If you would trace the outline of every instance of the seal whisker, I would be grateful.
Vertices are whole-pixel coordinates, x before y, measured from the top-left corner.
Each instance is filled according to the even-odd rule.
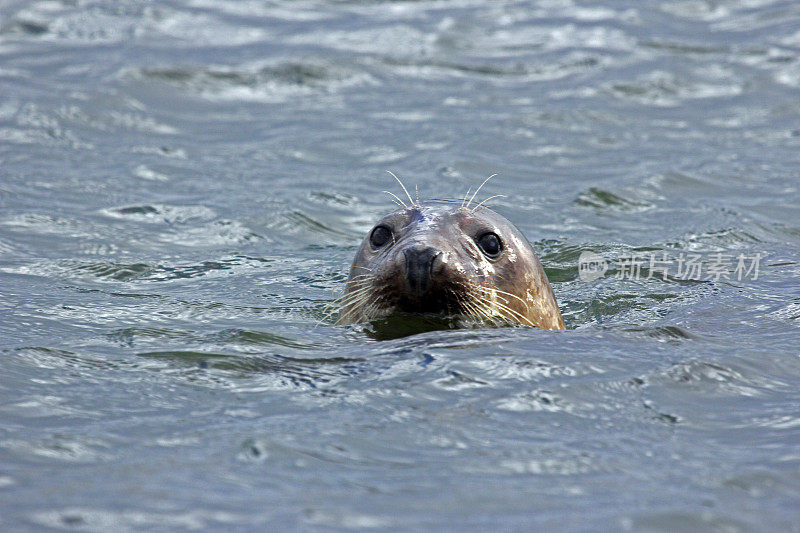
[[[357,321],[351,319],[354,318],[353,314],[354,308],[346,312],[340,312],[340,313],[335,323],[337,325],[344,325],[354,323]]]
[[[485,305],[481,305],[478,309],[478,315],[476,318],[493,326],[497,326],[499,322],[496,317],[504,318],[503,314],[498,314],[496,309],[488,309]]]
[[[351,292],[354,290],[367,288],[370,284],[367,278],[364,278],[356,280],[350,280],[348,287],[350,290],[347,292]]]
[[[505,197],[507,196],[502,194],[498,194],[489,197],[484,200],[475,206],[471,211],[473,214],[480,207],[485,205],[489,200],[500,197]]]
[[[463,208],[471,191],[471,187],[469,187],[463,199],[460,207]]]
[[[366,275],[355,277],[349,280],[348,281],[348,288],[353,289],[358,289],[369,286],[369,274]]]
[[[478,310],[473,306],[466,303],[464,308],[465,312],[464,315],[468,318],[475,320],[481,320],[482,318]]]
[[[508,312],[510,316],[503,316],[510,321],[512,317],[516,317],[518,321],[530,326],[534,326],[534,324],[526,317],[517,311],[512,309],[506,305],[498,302],[494,303],[502,310]]]
[[[475,191],[467,204],[468,209],[470,205],[473,200],[478,193],[487,182],[494,177],[497,176],[497,173],[491,175],[483,181],[479,187]]]
[[[363,291],[358,293],[352,293],[348,294],[348,297],[339,302],[342,309],[353,307],[353,305],[362,302],[365,298],[366,295]]]
[[[338,309],[339,315],[335,323],[337,324],[341,324],[342,316],[343,312],[347,309],[349,304],[345,304],[347,305],[342,305],[334,309],[332,305],[326,306],[327,310],[323,310],[323,317],[322,315],[323,320],[327,320],[332,318]]]
[[[460,301],[465,310],[469,312],[467,316],[479,321],[486,321],[493,325],[497,324],[492,318],[490,311],[491,307],[486,305],[485,302],[479,300],[473,297],[461,298]],[[474,290],[480,287],[475,284],[460,284],[465,290],[466,288],[465,294],[470,295],[475,294],[469,290]]]
[[[348,295],[353,295],[364,292],[370,290],[369,286],[365,281],[357,284],[355,283],[349,286]]]
[[[348,307],[355,303],[359,302],[366,299],[365,297],[369,292],[365,290],[360,290],[358,293],[354,292],[349,294],[350,297],[345,299],[340,303],[344,307]]]
[[[367,287],[363,287],[354,290],[348,293],[347,297],[345,297],[342,301],[343,304],[346,304],[356,300],[362,296],[366,293],[371,289]]]
[[[356,316],[359,311],[364,315],[366,308],[362,306],[361,307],[348,304],[348,305],[343,306],[340,310],[339,316],[335,324],[346,324],[350,322],[352,318]]]
[[[479,321],[487,323],[493,326],[498,326],[498,321],[494,317],[493,313],[491,313],[492,309],[488,307],[481,301],[480,305],[473,303],[472,306],[474,310],[473,318]]]
[[[384,302],[384,298],[380,296],[374,301],[369,303],[362,311],[362,315],[366,321],[370,321],[379,318],[385,308],[379,306],[380,303],[383,307]]]
[[[371,270],[367,270],[367,272],[362,274],[352,274],[348,279],[346,283],[355,282],[361,282],[368,279],[372,279],[373,273]]]
[[[466,316],[470,318],[478,319],[480,318],[480,314],[474,302],[467,299],[463,298],[459,300],[460,305],[464,311]]]
[[[334,305],[339,304],[346,299],[349,293],[346,293],[334,299],[327,304],[323,309],[323,311]]]
[[[323,315],[322,319],[318,322],[317,326],[322,323],[323,320],[327,320],[331,318],[338,309],[341,317],[341,312],[356,301],[361,295],[361,288],[356,291],[350,291],[331,301],[323,307],[322,311]],[[336,324],[341,323],[337,319]]]
[[[529,309],[529,305],[527,301],[518,296],[514,294],[497,288],[492,288],[499,294],[509,296],[516,299],[522,303],[525,307]]]
[[[392,172],[388,170],[386,171],[395,178],[407,195],[412,207],[415,205],[413,198],[411,196],[405,186],[399,178]]]
[[[372,274],[371,270],[366,272],[368,273],[363,274],[359,274],[351,276],[347,281],[349,282],[356,281],[370,277]]]
[[[389,191],[384,190],[383,192],[387,194],[388,194],[394,198],[392,201],[397,204],[397,205],[405,208],[408,209],[408,207],[398,196],[393,193]]]
[[[525,315],[513,309],[507,305],[510,302],[501,296],[506,303],[502,303],[498,301],[499,292],[506,292],[493,288],[489,288],[481,286],[476,286],[476,290],[483,294],[492,300],[492,305],[487,307],[491,309],[496,308],[507,313],[499,315],[508,320],[510,320],[516,316],[516,320],[524,323],[528,325],[534,325]]]
[[[516,317],[522,322],[532,326],[535,325],[524,315],[508,306],[509,301],[501,296],[499,294],[505,294],[513,296],[519,299],[524,303],[524,301],[512,294],[495,288],[480,287],[479,290],[484,294],[494,299],[494,305]],[[505,300],[506,304],[500,303],[495,299],[499,296]],[[510,318],[509,316],[504,318]]]
[[[355,276],[354,276],[347,281],[350,283],[360,282],[367,279],[371,279],[371,273],[367,274],[363,274]]]
[[[502,303],[498,302],[494,302],[498,309],[504,312],[505,314],[500,313],[503,318],[511,322],[519,322],[530,326],[534,325],[526,316],[513,309]]]

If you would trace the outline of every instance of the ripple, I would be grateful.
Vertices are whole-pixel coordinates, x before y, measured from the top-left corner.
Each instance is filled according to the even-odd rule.
[[[204,206],[178,206],[154,204],[101,209],[100,213],[110,218],[152,224],[163,224],[166,229],[155,237],[155,241],[175,245],[203,248],[245,243],[260,240],[264,238],[237,220],[217,219],[216,211]]]
[[[574,322],[585,327],[590,324],[636,323],[640,320],[652,319],[653,312],[657,312],[661,315],[666,315],[669,309],[693,298],[691,294],[648,293],[642,294],[638,293],[624,292],[618,288],[607,288],[594,293],[590,299],[573,302],[567,300],[563,314],[570,327]],[[658,333],[656,338],[664,336]]]
[[[759,420],[759,426],[780,429],[791,429],[800,427],[800,416],[796,415],[785,415],[783,416],[777,416],[768,420]]]
[[[708,253],[713,252],[725,253],[725,258],[735,260],[737,254],[733,254],[733,250],[750,249],[749,245],[763,243],[761,239],[749,230],[739,227],[728,227],[710,230],[700,233],[693,233],[683,236],[679,240],[668,243],[670,247],[687,251]],[[703,263],[709,262],[717,255],[713,254],[703,258]],[[753,252],[748,259],[755,255]]]
[[[304,511],[304,521],[310,525],[327,527],[331,528],[358,529],[385,528],[392,525],[395,521],[385,517],[354,512],[341,509],[325,508],[311,508]]]
[[[800,303],[790,303],[770,313],[770,315],[777,318],[794,324],[800,327]]]
[[[236,256],[194,263],[125,263],[109,261],[55,260],[41,260],[14,266],[0,267],[1,272],[39,276],[52,278],[89,279],[97,281],[123,282],[142,281],[165,282],[189,279],[219,274],[238,273],[262,268],[266,260]]]
[[[698,339],[699,337],[678,326],[654,326],[650,327],[625,327],[620,330],[642,336],[665,342],[674,343],[679,343],[686,340]]]
[[[123,112],[117,111],[110,111],[107,118],[111,125],[134,131],[139,131],[161,135],[175,135],[179,133],[178,129],[172,126],[157,121],[150,117],[136,113]]]
[[[535,457],[517,457],[502,459],[491,465],[471,465],[463,470],[471,473],[496,475],[497,474],[555,476],[572,476],[611,471],[615,470],[598,456],[592,453],[571,451],[545,448],[536,450]]]
[[[4,127],[0,127],[0,140],[16,144],[22,144],[39,145],[49,147],[67,147],[75,149],[84,149],[88,150],[94,148],[94,144],[82,140],[68,129],[64,129],[58,122],[54,126],[30,127],[20,127],[14,128]]]
[[[223,18],[211,16],[208,12],[189,10],[175,10],[163,5],[100,3],[95,3],[88,7],[44,1],[30,2],[27,7],[16,12],[10,18],[10,22],[3,25],[3,32],[11,34],[19,34],[42,41],[68,42],[73,45],[91,45],[127,42],[140,40],[158,43],[168,39],[174,45],[178,43],[189,47],[197,38],[207,45],[222,46],[234,46],[261,41],[268,33],[262,28],[240,24],[236,25],[227,24]]]
[[[163,145],[161,146],[136,146],[132,148],[132,153],[143,154],[151,154],[163,157],[177,159],[187,159],[187,154],[186,150],[179,148],[175,148]]]
[[[110,361],[100,356],[75,352],[53,348],[32,346],[3,351],[4,354],[11,354],[30,367],[58,371],[60,379],[79,379],[81,370],[118,370],[126,365],[114,361]],[[56,397],[48,395],[43,405],[55,405],[57,409],[61,403]],[[78,369],[78,374],[70,372],[60,372],[64,369]]]
[[[354,195],[340,192],[320,191],[314,191],[308,194],[310,199],[323,205],[331,207],[352,207],[358,205],[359,199]]]
[[[111,448],[111,445],[101,440],[84,437],[75,437],[67,435],[54,435],[49,438],[35,441],[16,439],[8,439],[0,440],[0,446],[19,455],[31,455],[41,458],[70,463],[91,463],[109,459],[110,455],[107,450]]]
[[[389,27],[362,29],[343,31],[314,31],[299,35],[293,36],[288,39],[289,43],[300,45],[320,45],[337,50],[344,50],[359,54],[382,54],[420,56],[432,55],[435,50],[435,33],[426,33],[405,24],[396,24]]]
[[[11,257],[20,254],[19,250],[14,246],[6,242],[2,239],[0,239],[0,254],[7,257]]]
[[[760,396],[763,392],[758,385],[735,370],[716,363],[705,362],[700,360],[692,360],[682,363],[677,363],[671,366],[666,370],[659,373],[653,381],[660,381],[666,384],[684,389],[689,389],[702,394],[714,395],[722,393],[745,396]]]
[[[699,75],[683,76],[671,72],[661,71],[655,71],[639,77],[635,82],[618,82],[610,84],[606,84],[605,89],[615,97],[633,100],[643,104],[666,107],[673,107],[679,105],[685,100],[718,98],[735,96],[744,92],[741,84],[735,82],[727,72],[722,71],[712,78],[701,81],[693,80]],[[709,78],[707,73],[704,77]]]
[[[656,512],[640,515],[630,518],[621,519],[623,530],[648,531],[725,531],[738,532],[751,531],[759,528],[754,524],[749,524],[708,510],[695,512],[690,511]]]
[[[674,2],[660,4],[659,8],[663,11],[678,17],[706,21],[714,21],[724,19],[731,15],[731,10],[728,6],[707,0],[682,0]]]
[[[158,237],[159,241],[166,243],[189,247],[203,248],[242,244],[264,239],[264,237],[256,233],[237,220],[222,220],[215,221],[202,227],[187,228],[163,233]]]
[[[101,209],[100,213],[108,217],[139,222],[175,224],[183,224],[192,221],[209,221],[216,217],[216,212],[206,206],[181,206],[157,204],[151,205],[138,205]]]
[[[572,51],[564,57],[553,60],[537,62],[523,62],[517,61],[508,65],[503,65],[494,60],[473,63],[457,62],[443,58],[382,56],[380,63],[391,69],[395,73],[410,77],[417,77],[429,80],[437,78],[462,77],[485,77],[495,80],[506,78],[533,81],[555,80],[571,75],[611,66],[611,60],[606,57],[581,51]],[[374,63],[372,59],[365,59],[366,64]],[[426,120],[431,118],[425,115]]]
[[[58,119],[74,126],[87,127],[103,132],[112,131],[129,131],[150,133],[158,135],[177,135],[180,131],[173,126],[166,124],[140,112],[143,105],[131,99],[108,97],[110,101],[106,105],[127,108],[134,108],[135,111],[123,111],[119,109],[113,109],[102,112],[96,111],[97,102],[92,102],[92,105],[78,105],[71,101],[68,105],[63,105],[55,111],[55,115]]]
[[[215,0],[189,0],[188,5],[197,8],[215,11],[227,15],[234,15],[250,19],[254,17],[269,17],[286,22],[291,21],[321,21],[335,18],[335,14],[327,12],[314,2],[303,1],[305,2],[293,1],[287,6],[283,6],[276,2],[265,3],[260,0],[238,0],[232,3],[221,3]]]
[[[591,207],[602,210],[625,212],[641,212],[654,208],[652,203],[634,199],[626,198],[618,194],[593,187],[579,195],[575,202],[578,206]]]
[[[237,329],[227,329],[206,337],[206,341],[227,344],[239,344],[251,346],[271,346],[275,345],[300,349],[305,349],[321,347],[313,343],[302,342],[298,340],[268,332],[260,331],[249,331],[236,328]]]
[[[322,387],[329,388],[349,378],[355,370],[352,365],[361,361],[338,357],[326,358],[296,358],[272,354],[261,353],[253,356],[206,351],[184,350],[163,350],[137,353],[139,357],[149,362],[148,367],[153,370],[168,371],[177,370],[181,376],[194,383],[206,385],[213,388],[224,388],[243,393],[261,393],[271,391],[301,390],[314,391]],[[272,342],[273,345],[282,345],[281,342]]]
[[[204,98],[216,100],[239,100],[278,103],[300,96],[330,93],[352,87],[377,84],[375,80],[366,73],[323,63],[301,63],[288,61],[281,63],[267,63],[259,62],[234,66],[172,67],[151,67],[125,71],[121,75],[146,80],[152,80],[187,89]]]
[[[73,407],[69,405],[69,401],[64,397],[49,395],[33,395],[24,397],[18,401],[8,404],[0,408],[4,411],[9,412],[22,417],[33,417],[37,418],[48,417],[61,417],[68,418],[72,417],[85,418],[94,418],[100,414],[99,411],[92,411]]]
[[[724,486],[743,491],[752,497],[759,497],[780,492],[792,493],[797,494],[797,490],[780,474],[766,470],[756,469],[751,468],[743,472],[727,477],[721,482]]]
[[[563,399],[549,391],[539,390],[519,394],[514,397],[503,400],[498,403],[497,407],[504,410],[519,412],[529,411],[540,412],[561,412],[570,413],[574,411],[574,407]]]
[[[552,363],[542,360],[532,360],[528,357],[515,359],[493,357],[486,359],[479,359],[472,363],[488,375],[500,379],[510,379],[528,383],[552,378],[565,377],[573,377],[584,373],[582,370],[569,366]]]
[[[329,226],[322,222],[316,219],[311,215],[301,211],[296,210],[284,215],[287,221],[279,226],[287,229],[293,227],[297,232],[297,228],[302,228],[318,234],[326,235],[330,235],[342,237],[350,237],[349,233],[337,229]]]
[[[433,381],[433,385],[442,389],[456,391],[475,388],[489,387],[493,385],[489,382],[457,371],[449,370],[447,376]]]
[[[6,35],[21,34],[35,37],[43,35],[49,31],[49,27],[46,21],[37,21],[30,19],[17,18],[16,20],[12,20],[8,23],[0,26],[0,35]]]
[[[198,530],[240,523],[242,519],[239,515],[219,510],[194,510],[186,512],[179,512],[173,509],[165,512],[155,512],[139,510],[123,511],[99,508],[77,507],[35,512],[30,516],[33,522],[49,528],[58,529],[101,531],[120,530],[164,529]]]
[[[586,474],[592,472],[597,471],[598,467],[594,465],[590,458],[586,457],[576,457],[578,458],[556,459],[503,460],[498,465],[498,471],[519,474],[553,475],[568,476],[579,474]]]
[[[80,276],[87,272],[91,277],[102,279],[107,278],[116,281],[131,281],[146,276],[151,273],[154,269],[154,266],[142,263],[130,264],[106,263],[85,263],[63,262],[59,265],[65,267],[65,273],[76,273]]]
[[[684,55],[694,55],[717,54],[728,52],[730,48],[729,46],[715,45],[711,45],[700,42],[692,42],[674,41],[654,39],[650,41],[642,43],[642,45],[656,50],[668,52],[673,54]]]
[[[800,87],[800,61],[795,61],[790,64],[777,69],[774,75],[776,81],[784,85],[795,88]]]
[[[149,342],[176,341],[186,342],[196,338],[194,332],[167,328],[151,327],[130,327],[113,331],[105,336],[110,340],[131,347]]]
[[[41,234],[53,234],[71,237],[89,237],[93,235],[91,231],[91,226],[84,221],[72,218],[34,213],[23,213],[25,214],[12,215],[0,219],[0,224],[12,230],[17,231],[31,232]]]
[[[155,171],[144,165],[139,165],[134,169],[133,174],[137,177],[147,180],[152,181],[159,181],[164,182],[169,181],[169,177],[166,175],[159,172]]]

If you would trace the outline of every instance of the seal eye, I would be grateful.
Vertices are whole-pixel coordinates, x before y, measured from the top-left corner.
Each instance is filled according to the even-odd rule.
[[[502,244],[500,238],[494,233],[489,232],[482,235],[478,238],[477,242],[483,253],[490,258],[495,258],[499,256],[502,250]]]
[[[385,226],[381,225],[374,228],[370,236],[370,242],[373,247],[378,248],[382,247],[392,239],[392,233],[390,229]]]

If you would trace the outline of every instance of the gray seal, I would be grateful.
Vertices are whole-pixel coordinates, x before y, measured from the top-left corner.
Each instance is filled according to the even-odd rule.
[[[564,323],[548,279],[531,245],[521,232],[505,218],[485,206],[470,209],[463,201],[427,200],[397,209],[377,222],[361,244],[352,263],[337,323],[346,324],[366,322],[400,313],[416,313],[466,317],[493,324],[513,323],[553,330],[564,330]]]

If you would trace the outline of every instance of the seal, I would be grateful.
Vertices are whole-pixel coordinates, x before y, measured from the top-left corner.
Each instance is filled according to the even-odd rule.
[[[413,313],[460,316],[494,324],[519,324],[554,330],[566,329],[548,279],[530,243],[518,229],[505,218],[481,204],[473,208],[461,200],[429,200],[415,203],[408,195],[412,205],[404,204],[378,221],[360,245],[350,269],[337,324],[350,324],[370,321],[398,313]]]

